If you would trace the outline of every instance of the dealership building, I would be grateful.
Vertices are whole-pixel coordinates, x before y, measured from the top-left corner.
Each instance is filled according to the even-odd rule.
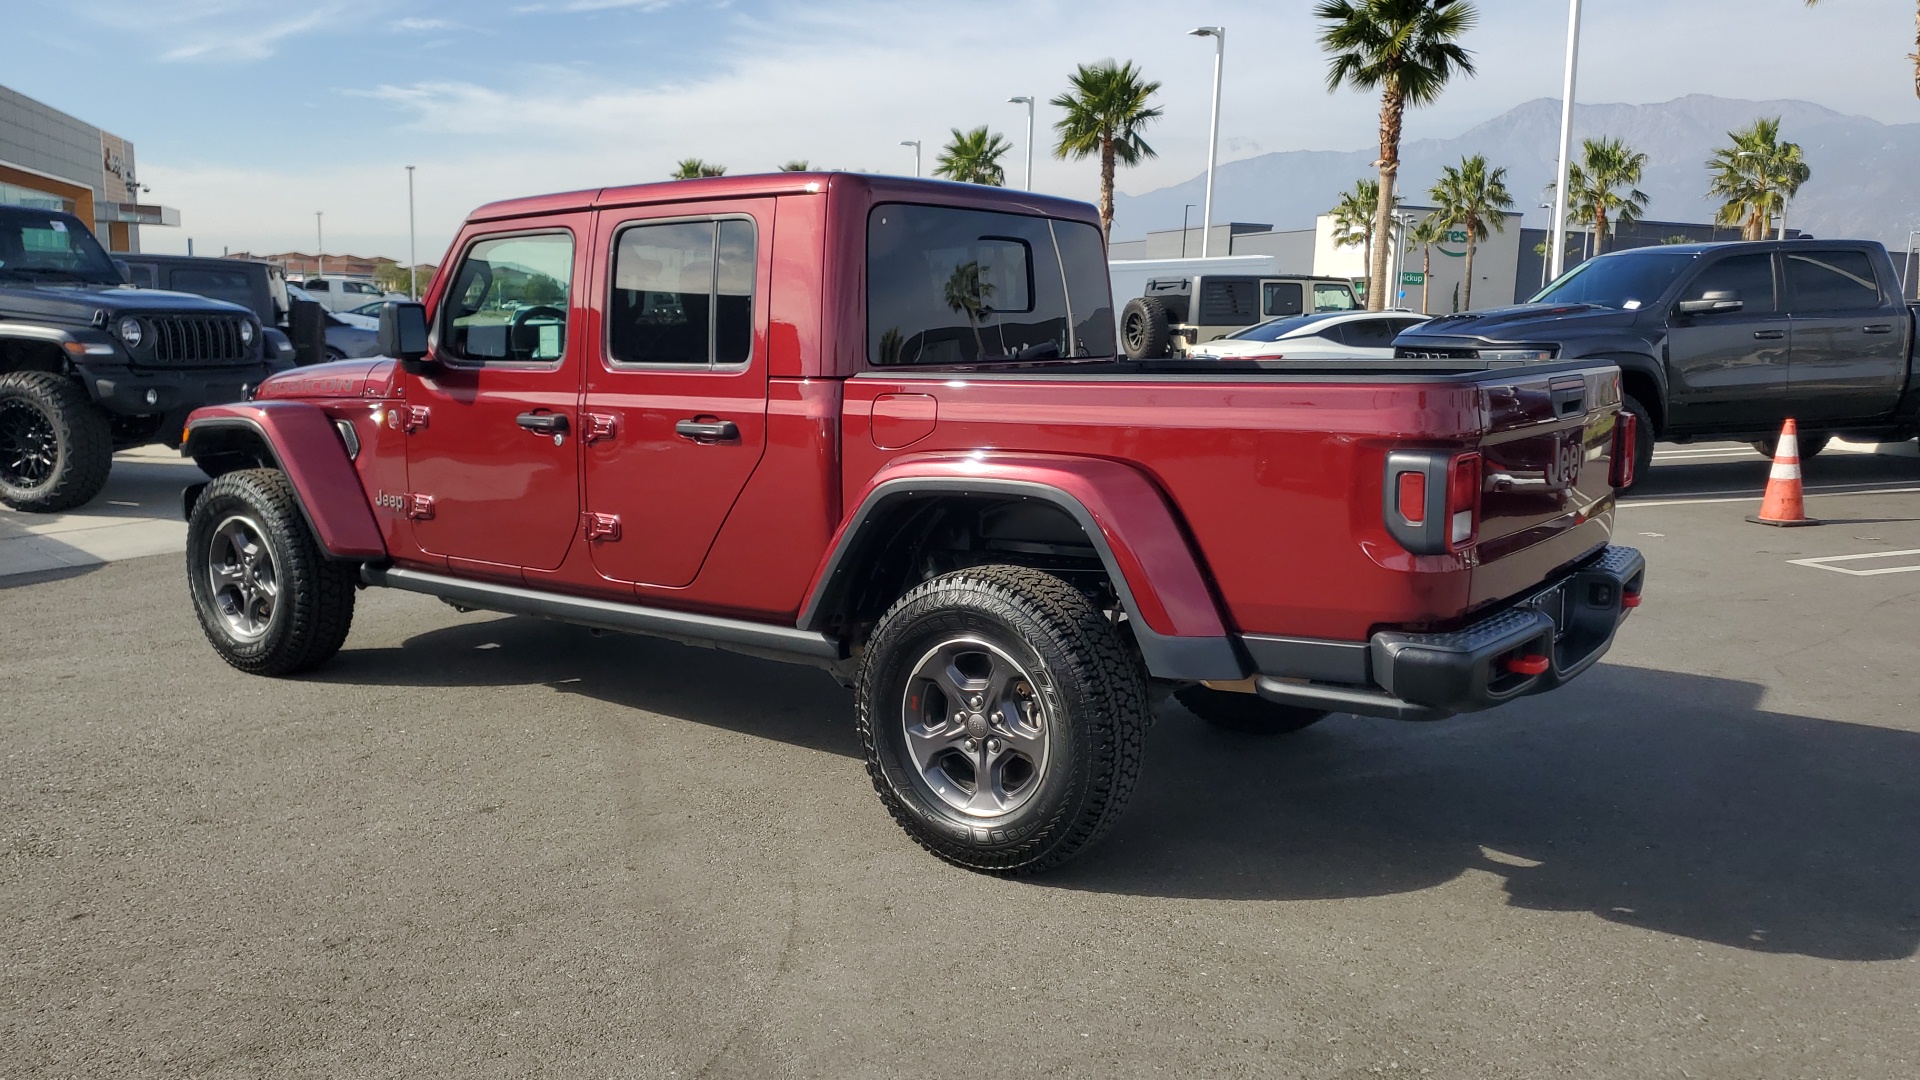
[[[114,252],[139,252],[141,226],[179,226],[179,211],[140,200],[134,144],[0,85],[0,203],[69,211],[90,224],[101,243]]]

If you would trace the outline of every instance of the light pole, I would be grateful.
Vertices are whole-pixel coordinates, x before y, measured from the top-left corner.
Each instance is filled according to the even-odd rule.
[[[1210,128],[1209,156],[1204,201],[1203,217],[1202,258],[1209,256],[1215,172],[1216,167],[1225,33],[1225,28],[1217,26],[1205,26],[1189,31],[1190,36],[1214,37],[1216,45]]]
[[[1182,243],[1181,256],[1182,260],[1187,257],[1187,234],[1189,229],[1188,222],[1188,217],[1190,210],[1194,208],[1195,204],[1184,204],[1183,209]]]
[[[324,245],[322,223],[323,211],[316,211],[317,274],[318,278],[324,276]]]
[[[1581,0],[1570,0],[1570,8],[1557,173],[1554,195],[1553,227],[1551,253],[1551,276],[1557,279],[1564,270],[1565,256],[1565,236],[1563,225],[1566,219],[1569,196],[1571,142],[1581,10]]]
[[[406,166],[408,186],[409,243],[409,299],[418,301],[417,284],[417,266],[414,197],[414,179],[415,165]]]
[[[921,142],[918,140],[902,140],[899,145],[912,147],[915,155],[915,171],[914,176],[917,178],[921,176]]]
[[[1542,254],[1540,289],[1544,290],[1548,280],[1547,273],[1550,257],[1552,241],[1551,233],[1556,226],[1550,223],[1550,235],[1547,243],[1550,251]],[[1551,203],[1542,203],[1539,208],[1551,211],[1555,210],[1555,205]]]
[[[1008,99],[1009,103],[1026,104],[1027,116],[1025,166],[1025,189],[1032,191],[1033,140],[1035,103],[1033,96],[1016,96]]]
[[[1418,220],[1415,214],[1395,211],[1390,218],[1395,227],[1393,234],[1393,257],[1391,261],[1390,282],[1387,299],[1394,302],[1387,307],[1399,309],[1404,289],[1404,263],[1407,228],[1415,224]]]

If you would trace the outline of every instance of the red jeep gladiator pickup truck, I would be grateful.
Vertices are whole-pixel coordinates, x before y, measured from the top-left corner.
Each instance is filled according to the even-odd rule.
[[[1091,206],[996,188],[842,174],[776,174],[612,188],[507,201],[478,209],[462,228],[424,305],[390,304],[381,318],[386,358],[297,369],[266,380],[250,401],[195,411],[183,449],[215,480],[186,493],[190,592],[209,641],[237,669],[287,676],[320,665],[343,646],[359,586],[410,589],[468,608],[530,615],[821,665],[852,686],[871,778],[888,810],[918,842],[946,861],[1007,875],[1058,865],[1114,822],[1136,779],[1155,690],[1171,691],[1199,718],[1246,731],[1293,731],[1334,711],[1431,720],[1554,688],[1595,663],[1638,598],[1645,565],[1635,550],[1610,545],[1615,489],[1629,480],[1635,434],[1610,363],[1126,361],[1117,357],[1105,249]]]

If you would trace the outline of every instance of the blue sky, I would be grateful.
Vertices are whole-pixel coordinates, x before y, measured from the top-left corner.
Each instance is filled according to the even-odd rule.
[[[1288,149],[1355,149],[1373,141],[1377,102],[1358,93],[1327,94],[1308,0],[926,0],[464,0],[0,0],[9,37],[0,83],[134,141],[150,198],[182,209],[183,228],[142,230],[148,250],[209,252],[313,247],[315,210],[324,210],[329,250],[406,256],[405,164],[417,165],[420,258],[438,259],[467,210],[492,198],[661,178],[676,159],[693,154],[750,173],[799,157],[822,166],[911,173],[913,158],[900,139],[923,139],[930,155],[951,128],[988,123],[1015,142],[1009,172],[1017,178],[1025,114],[1007,96],[1058,94],[1074,63],[1130,57],[1161,82],[1165,117],[1148,134],[1160,157],[1122,175],[1119,186],[1135,193],[1182,180],[1204,169],[1212,54],[1209,42],[1183,36],[1196,23],[1229,27],[1221,138],[1225,160]],[[1911,0],[1837,0],[1810,12],[1800,0],[1589,0],[1579,100],[1646,103],[1698,92],[1757,99],[1795,97],[1892,123],[1920,120],[1911,84]],[[1482,25],[1469,36],[1481,73],[1408,119],[1407,138],[1454,135],[1527,99],[1558,96],[1567,6],[1560,0],[1478,0]],[[1036,152],[1036,188],[1080,198],[1096,197],[1096,165],[1056,160]],[[1055,111],[1041,105],[1036,130],[1043,141]]]

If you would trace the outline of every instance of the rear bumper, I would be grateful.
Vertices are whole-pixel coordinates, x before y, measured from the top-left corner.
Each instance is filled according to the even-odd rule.
[[[1513,606],[1458,631],[1430,634],[1383,632],[1374,634],[1366,649],[1369,685],[1316,681],[1295,671],[1263,672],[1255,681],[1256,692],[1266,699],[1290,705],[1422,721],[1485,709],[1520,697],[1547,692],[1582,674],[1606,653],[1629,609],[1627,597],[1638,597],[1645,573],[1645,560],[1636,549],[1611,545],[1597,556],[1544,585]],[[1510,671],[1508,662],[1519,657],[1545,657],[1546,667],[1534,675]]]

